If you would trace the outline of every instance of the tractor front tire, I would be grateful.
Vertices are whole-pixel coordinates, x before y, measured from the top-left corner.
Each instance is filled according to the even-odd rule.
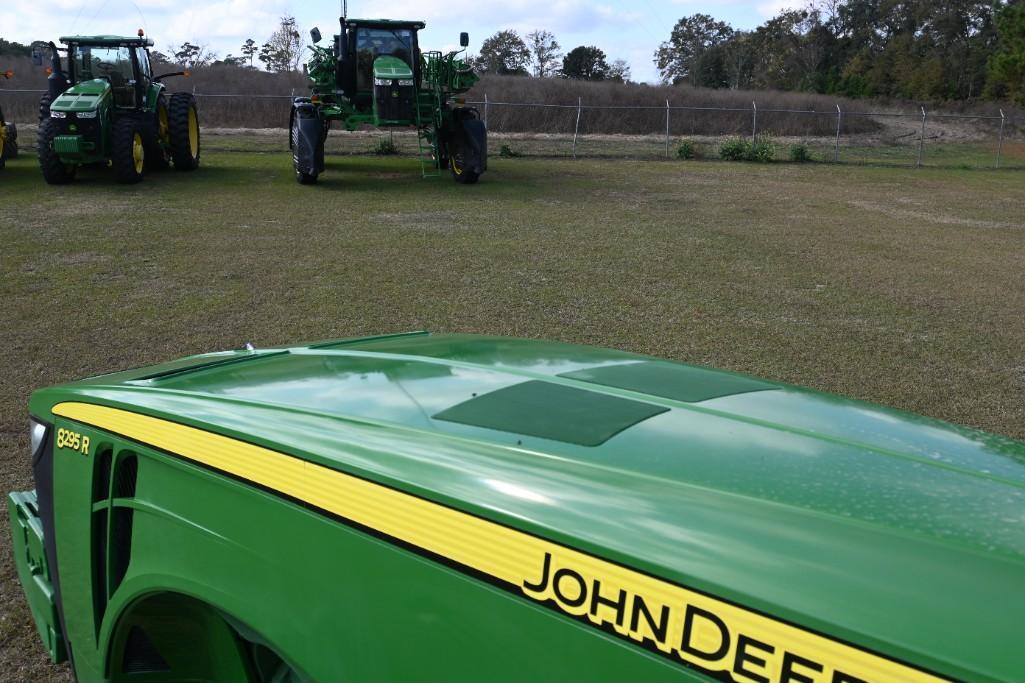
[[[139,120],[133,117],[123,117],[115,122],[112,144],[112,163],[116,179],[121,184],[132,184],[140,182],[143,178],[146,153],[144,139],[146,128]]]
[[[52,148],[53,139],[58,135],[59,131],[55,120],[48,118],[40,123],[38,133],[38,160],[45,180],[48,184],[55,185],[69,184],[73,181],[78,166],[65,164]]]
[[[301,143],[300,140],[300,120],[306,119],[310,116],[302,109],[294,110],[291,122],[290,137],[290,148],[292,149],[293,161],[293,168],[297,182],[304,185],[312,185],[317,183],[318,174],[316,172],[312,173],[307,173],[300,169],[299,151]],[[319,152],[323,155],[323,137],[319,144]]]
[[[0,155],[4,160],[14,159],[18,157],[19,153],[18,140],[18,132],[15,124],[11,123],[6,125],[6,136],[4,142],[2,151]]]
[[[199,166],[200,160],[200,133],[198,113],[194,96],[190,93],[176,93],[171,96],[168,108],[168,118],[171,148],[171,154],[175,169],[179,171],[186,171],[193,170]]]

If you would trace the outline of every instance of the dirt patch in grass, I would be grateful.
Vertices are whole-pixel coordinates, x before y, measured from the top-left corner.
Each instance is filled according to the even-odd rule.
[[[942,225],[950,225],[974,228],[1010,228],[1021,229],[1025,227],[1022,223],[1000,222],[980,220],[946,214],[938,214],[920,210],[904,209],[897,206],[868,201],[851,200],[851,206],[861,210],[881,213],[890,217],[903,220],[912,219]],[[898,198],[896,203],[905,204],[910,203],[906,199]]]

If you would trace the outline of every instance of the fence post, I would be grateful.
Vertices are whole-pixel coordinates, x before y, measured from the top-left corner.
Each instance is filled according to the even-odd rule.
[[[996,164],[996,168],[999,169],[1001,165],[1002,150],[1005,122],[1005,116],[1003,110],[1000,109],[1001,122],[999,132],[997,153]]]
[[[752,144],[756,143],[757,123],[757,107],[756,102],[753,101],[752,104],[753,111],[752,134]]]
[[[924,106],[921,107],[922,115],[922,122],[920,134],[918,153],[916,167],[921,167],[922,163],[923,152],[927,115]]]
[[[668,98],[666,101],[666,129],[665,152],[667,158],[671,157],[670,156],[670,104]]]
[[[489,102],[487,93],[485,91],[484,98],[484,113],[483,122],[487,130],[488,127],[488,118]]]
[[[842,120],[842,111],[839,104],[836,104],[836,107],[838,115],[836,133],[834,156],[834,163],[838,163],[839,157],[839,149]]]
[[[574,136],[573,141],[573,157],[576,158],[577,142],[579,130],[579,125],[581,116],[582,102],[582,98],[578,96],[578,104],[575,128]]]

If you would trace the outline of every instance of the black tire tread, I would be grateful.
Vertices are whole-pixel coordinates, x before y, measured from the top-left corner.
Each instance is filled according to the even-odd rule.
[[[198,112],[194,96],[190,93],[173,93],[168,104],[169,121],[171,144],[171,154],[175,169],[181,171],[193,170],[199,166],[201,153],[201,134],[198,154],[193,158],[190,147],[188,132],[188,115],[190,109],[196,109],[198,122]]]
[[[53,152],[51,145],[53,139],[59,133],[57,125],[53,119],[47,118],[40,123],[38,133],[38,159],[45,181],[52,185],[59,185],[71,183],[75,176],[75,167],[69,167],[62,162],[57,154]]]
[[[0,157],[6,160],[18,158],[19,154],[18,139],[18,132],[15,123],[8,123],[6,126],[6,137],[3,149],[0,153]]]
[[[133,154],[134,137],[137,132],[145,139],[145,132],[143,124],[135,117],[125,116],[115,121],[112,143],[112,164],[117,182],[124,184],[132,184],[140,182],[144,174],[136,172]]]
[[[476,184],[480,178],[480,174],[476,172],[467,170],[464,165],[462,172],[457,172],[455,163],[451,160],[459,154],[459,147],[467,144],[466,134],[463,130],[462,118],[458,118],[455,122],[456,130],[452,131],[449,137],[449,169],[453,178],[457,183],[467,185]]]
[[[163,170],[169,167],[168,159],[164,147],[160,142],[159,133],[159,108],[162,106],[167,107],[166,98],[161,94],[159,98],[157,108],[151,113],[146,114],[143,121],[144,125],[143,140],[145,151],[145,168],[146,172]]]
[[[292,127],[289,132],[290,138],[290,149],[292,150],[293,166],[297,182],[303,185],[312,185],[317,183],[318,173],[309,174],[298,170],[298,132],[299,120],[307,117],[300,111],[294,111],[292,118]]]

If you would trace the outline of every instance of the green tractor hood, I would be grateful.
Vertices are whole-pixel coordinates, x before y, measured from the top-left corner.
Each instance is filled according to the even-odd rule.
[[[380,56],[374,62],[373,69],[374,79],[409,79],[413,78],[413,72],[410,66],[402,60],[396,57],[390,56]]]
[[[94,79],[76,84],[60,95],[50,106],[51,111],[70,113],[89,112],[97,110],[105,99],[110,95],[111,89],[110,83],[104,79]]]
[[[937,673],[942,680],[1022,681],[1021,630],[1025,609],[1025,443],[775,382],[617,351],[530,340],[419,333],[209,355],[94,378],[33,393],[31,413],[42,421],[77,410],[81,419],[120,409],[111,429],[125,435],[129,418],[238,439],[307,462],[310,470],[347,473],[565,546],[805,629]],[[875,682],[925,679],[878,675]]]

